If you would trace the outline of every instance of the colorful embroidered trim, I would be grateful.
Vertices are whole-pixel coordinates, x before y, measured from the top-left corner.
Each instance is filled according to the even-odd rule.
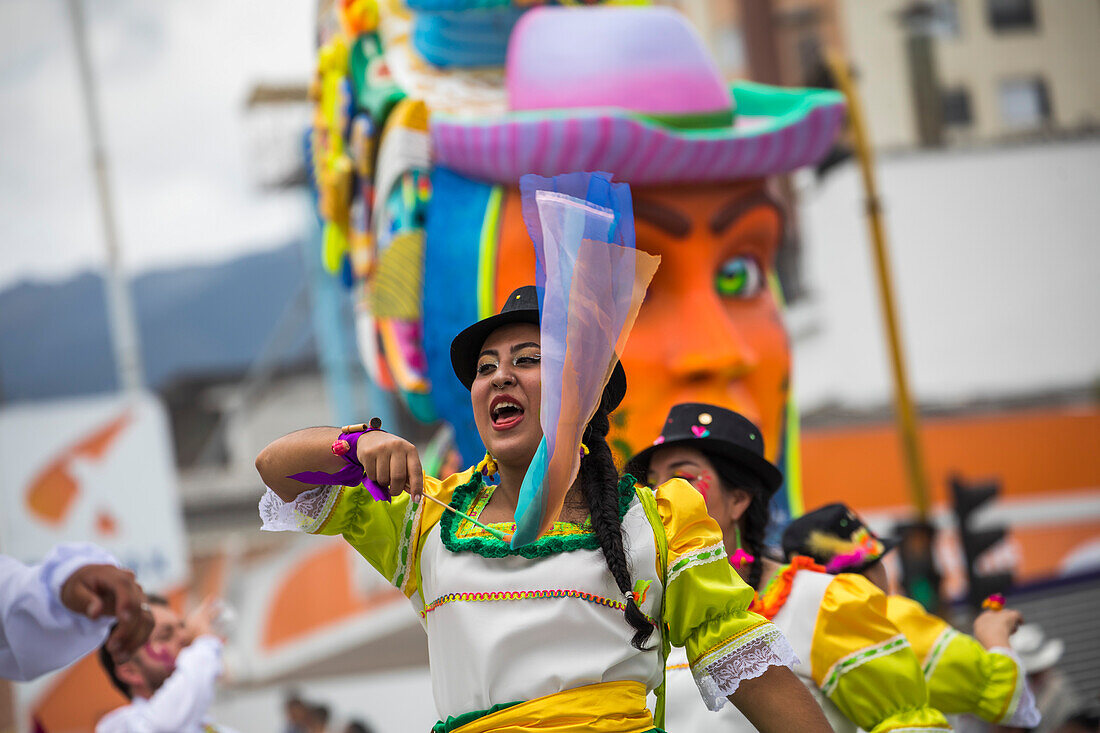
[[[414,534],[419,524],[419,520],[425,501],[416,503],[409,501],[404,517],[399,537],[398,564],[390,584],[405,593],[405,582],[409,578],[409,572],[415,557],[416,547],[413,541]]]
[[[426,605],[420,614],[423,618],[432,611],[448,603],[465,602],[513,601],[550,598],[575,598],[598,605],[624,612],[626,606],[624,602],[606,598],[601,596],[578,590],[568,589],[505,591],[481,592],[468,592],[447,594]],[[646,615],[645,617],[656,626],[655,620]]]
[[[795,556],[790,563],[775,574],[762,593],[758,595],[750,606],[749,610],[771,620],[784,605],[791,591],[795,575],[801,570],[810,570],[816,572],[825,572],[825,569],[811,558],[804,556]]]
[[[689,568],[721,560],[726,560],[727,554],[724,544],[718,543],[682,556],[673,564],[668,573],[668,583],[671,584],[676,577]]]
[[[942,656],[951,642],[960,633],[952,627],[948,626],[941,633],[937,638],[928,654],[923,662],[922,667],[923,674],[926,680],[930,680],[935,669]]]
[[[552,533],[514,550],[506,543],[486,533],[479,533],[472,529],[467,533],[458,534],[461,520],[450,512],[445,512],[440,521],[440,536],[445,547],[452,552],[471,552],[489,558],[516,556],[532,559],[559,553],[580,550],[599,550],[599,543],[595,534],[588,531],[567,534],[563,536]],[[482,474],[475,472],[468,482],[456,488],[449,505],[469,515],[470,509],[479,497],[479,493],[484,486]],[[619,517],[621,522],[635,496],[633,476],[625,475],[619,480]],[[508,523],[494,526],[509,527]],[[577,525],[566,525],[574,529]]]
[[[820,688],[827,697],[831,697],[841,679],[844,675],[865,664],[881,657],[887,656],[910,645],[904,634],[899,634],[878,644],[856,651],[837,661],[830,669],[825,676],[825,681]]]
[[[559,536],[588,534],[592,532],[590,517],[583,525],[579,525],[563,522],[555,522],[546,536]],[[460,517],[455,533],[458,538],[462,539],[470,537],[489,537],[493,535],[475,524]],[[496,487],[487,484],[479,494],[477,499],[467,513],[470,518],[479,519],[482,512],[490,501]],[[489,526],[497,527],[506,532],[515,530],[515,523],[496,523]]]
[[[687,663],[681,663],[679,664],[670,665],[666,666],[666,671],[671,671],[683,669],[687,669],[691,666]]]

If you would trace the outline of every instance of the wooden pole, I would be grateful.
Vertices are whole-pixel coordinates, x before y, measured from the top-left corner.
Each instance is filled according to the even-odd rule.
[[[891,277],[886,238],[873,163],[873,157],[858,95],[849,73],[847,62],[831,51],[827,56],[827,61],[840,90],[845,95],[848,106],[848,116],[865,191],[868,226],[870,233],[882,314],[886,326],[894,386],[895,414],[912,501],[920,521],[927,521],[929,509],[928,486],[924,467],[917,412],[910,396],[901,335]]]

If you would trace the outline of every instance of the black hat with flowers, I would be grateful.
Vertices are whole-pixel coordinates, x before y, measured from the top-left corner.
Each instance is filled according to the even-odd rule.
[[[721,455],[735,462],[760,478],[770,498],[783,482],[782,472],[764,457],[764,440],[761,431],[754,423],[738,413],[713,405],[702,403],[682,403],[672,406],[660,435],[651,446],[641,451],[628,462],[627,471],[644,478],[654,453],[665,446],[682,445],[695,448],[706,453]]]

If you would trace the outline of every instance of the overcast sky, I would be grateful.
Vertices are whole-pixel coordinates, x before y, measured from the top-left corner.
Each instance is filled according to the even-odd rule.
[[[131,271],[184,262],[208,261],[283,244],[303,233],[309,210],[300,193],[261,192],[249,173],[254,147],[242,105],[256,82],[306,82],[312,66],[313,1],[309,0],[83,0],[110,166],[124,266]],[[0,10],[0,289],[19,279],[55,279],[104,263],[103,243],[67,0],[2,0]]]

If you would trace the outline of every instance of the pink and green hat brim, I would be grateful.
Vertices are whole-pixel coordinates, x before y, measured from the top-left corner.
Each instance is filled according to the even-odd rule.
[[[609,171],[620,181],[636,185],[734,181],[783,174],[818,162],[829,152],[843,125],[845,107],[842,95],[832,90],[792,89],[742,82],[731,85],[735,114],[733,125],[699,127],[699,119],[657,118],[619,108],[601,108],[523,111],[487,118],[437,114],[432,117],[430,128],[434,162],[467,176],[497,183],[515,183],[528,172],[548,177],[574,171]]]

